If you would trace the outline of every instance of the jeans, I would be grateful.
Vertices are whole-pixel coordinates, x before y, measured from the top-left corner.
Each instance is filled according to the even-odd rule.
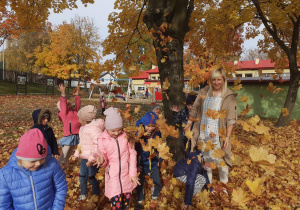
[[[81,159],[80,168],[80,174],[79,179],[80,183],[81,195],[86,195],[87,193],[87,182],[89,179],[89,182],[92,186],[92,190],[93,194],[98,195],[100,192],[99,182],[95,177],[98,171],[98,169],[96,166],[88,167],[87,168],[86,163],[89,161],[85,159]]]
[[[157,168],[152,170],[147,170],[143,169],[140,174],[139,176],[140,182],[141,185],[138,185],[136,189],[137,189],[137,193],[138,197],[137,201],[143,201],[144,199],[144,190],[145,177],[146,175],[150,175],[150,176],[153,180],[154,186],[154,190],[152,194],[152,197],[158,197],[160,190],[161,192],[162,186],[159,175],[159,169]]]

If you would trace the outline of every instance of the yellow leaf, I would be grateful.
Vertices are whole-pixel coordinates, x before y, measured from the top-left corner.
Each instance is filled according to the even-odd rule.
[[[234,204],[238,205],[243,208],[246,209],[246,205],[250,198],[248,197],[247,193],[242,190],[243,189],[239,187],[235,190],[236,189],[233,189],[232,196],[232,200],[234,203]]]
[[[217,167],[215,163],[213,162],[209,162],[209,165],[211,169],[216,169]]]
[[[191,163],[191,159],[187,159],[187,165],[190,165]]]
[[[206,203],[209,201],[209,196],[210,192],[207,190],[203,190],[198,194],[201,196],[199,196],[201,203],[205,204]]]
[[[243,102],[248,102],[248,97],[244,96],[243,96],[239,99]]]
[[[238,86],[241,82],[241,80],[239,76],[234,82],[234,86]]]
[[[249,150],[249,155],[252,161],[255,162],[266,161],[271,164],[274,164],[276,159],[276,156],[272,154],[268,154],[268,151],[265,149],[261,147],[258,148],[252,145],[250,149]]]
[[[261,195],[261,191],[263,188],[264,187],[260,185],[260,179],[258,178],[256,178],[253,182],[248,179],[246,181],[246,185],[248,186],[252,193],[253,193],[258,196]]]
[[[242,89],[242,84],[240,84],[238,85],[233,87],[230,89],[238,91]]]
[[[205,143],[202,141],[198,141],[197,146],[199,150],[203,151],[203,148]]]
[[[222,160],[221,162],[220,160],[219,167],[223,167],[227,166],[224,160]]]
[[[267,89],[268,91],[272,91],[276,89],[276,85],[275,87],[271,81],[268,85]]]
[[[217,119],[218,117],[218,111],[209,109],[208,107],[207,110],[205,112],[206,116],[209,118]]]
[[[163,144],[159,144],[157,148],[158,152],[159,152],[159,156],[163,159],[167,159],[169,158],[171,154],[170,155],[169,150],[170,148],[165,144],[167,143],[161,143]]]
[[[193,135],[193,133],[190,129],[186,131],[185,130],[185,134],[187,138],[188,139],[192,139]]]
[[[203,124],[201,130],[203,133],[205,130],[205,124]]]
[[[166,60],[167,59],[163,58],[161,59],[161,63],[164,63]]]
[[[251,126],[255,126],[259,123],[260,119],[260,117],[256,115],[254,116],[256,117],[252,117],[252,118],[248,120],[248,122]]]
[[[213,157],[217,159],[221,159],[225,154],[225,152],[220,148],[216,150],[215,149],[212,155]]]
[[[137,113],[140,111],[141,107],[142,106],[138,105],[134,108],[134,112]]]
[[[162,86],[162,89],[166,90],[169,89],[170,85],[169,81],[168,83],[168,78],[166,78]]]
[[[281,113],[282,113],[284,117],[289,115],[289,112],[287,108],[281,108]]]
[[[215,145],[214,145],[212,140],[210,140],[205,144],[205,148],[204,151],[207,152],[213,150],[214,150]]]
[[[265,126],[261,121],[259,124],[254,127],[254,131],[258,133],[259,134],[268,134],[270,129],[270,128]]]
[[[185,123],[182,123],[182,127],[184,128],[186,126]]]
[[[227,110],[220,110],[222,111],[218,111],[218,117],[219,119],[223,119],[227,117]]]
[[[218,130],[218,133],[221,138],[224,139],[226,138],[226,129],[224,128],[222,128]]]
[[[241,164],[242,159],[239,155],[235,155],[233,153],[231,156],[231,161],[233,165],[240,166]]]
[[[80,155],[82,153],[81,149],[81,145],[80,144],[77,148],[77,149]]]

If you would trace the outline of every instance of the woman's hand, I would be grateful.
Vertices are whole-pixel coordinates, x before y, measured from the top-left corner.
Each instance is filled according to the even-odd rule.
[[[63,84],[61,83],[60,82],[58,90],[60,91],[62,96],[65,96],[65,88]]]
[[[130,181],[136,183],[138,185],[140,185],[139,178],[137,177],[130,177]]]
[[[226,137],[225,140],[223,147],[223,150],[226,150],[229,145],[230,137]]]
[[[176,105],[172,105],[174,106],[170,109],[174,112],[179,112],[179,111]]]
[[[189,208],[189,205],[185,205],[185,204],[181,206],[181,210],[185,210]]]

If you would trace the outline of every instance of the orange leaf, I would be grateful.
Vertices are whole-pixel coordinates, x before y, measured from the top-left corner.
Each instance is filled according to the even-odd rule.
[[[214,119],[217,119],[218,117],[218,112],[215,110],[210,110],[208,107],[205,113],[208,118],[210,118],[210,117]]]
[[[210,140],[205,144],[205,148],[204,151],[207,152],[213,150],[214,150],[215,145],[214,145],[212,140]]]
[[[223,119],[227,117],[227,110],[222,110],[218,112],[218,117],[219,119]]]
[[[286,108],[282,108],[281,110],[281,114],[282,113],[284,117],[289,115],[289,110]]]
[[[223,157],[225,154],[225,152],[220,148],[216,150],[215,149],[212,155],[214,158],[219,159],[223,158]]]
[[[248,97],[244,96],[243,96],[239,99],[243,102],[248,102]]]
[[[191,163],[191,159],[188,159],[187,161],[187,165],[190,165]]]
[[[216,134],[212,132],[210,132],[210,137],[213,138],[217,135]]]
[[[238,91],[242,89],[242,84],[240,84],[238,85],[233,87],[230,89]]]
[[[205,124],[203,124],[201,130],[203,133],[205,130]]]
[[[216,169],[217,167],[215,163],[213,162],[209,162],[209,165],[211,169]]]
[[[112,100],[112,104],[113,103],[117,102],[117,98],[115,96]]]

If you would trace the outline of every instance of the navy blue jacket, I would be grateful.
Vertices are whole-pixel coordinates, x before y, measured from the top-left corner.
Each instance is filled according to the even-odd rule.
[[[138,159],[137,163],[138,167],[141,166],[145,170],[153,170],[158,168],[158,163],[161,162],[161,157],[160,159],[158,155],[158,151],[153,149],[156,154],[157,155],[150,159],[152,160],[147,159],[151,156],[150,155],[154,152],[150,153],[149,151],[144,151],[140,142],[139,142],[135,144],[135,148],[137,152],[137,159]],[[147,136],[142,136],[141,139],[144,140],[144,141],[147,146],[148,142],[148,139],[153,138],[155,139],[157,135],[158,136],[161,138],[161,132],[159,131],[154,131],[150,136],[146,137]],[[151,166],[150,164],[151,162]]]
[[[177,162],[175,166],[173,171],[174,177],[188,176],[187,177],[186,188],[185,200],[184,201],[186,205],[191,205],[192,201],[193,194],[195,182],[197,175],[198,174],[199,174],[203,175],[206,179],[206,184],[209,184],[209,181],[206,170],[203,169],[202,166],[197,157],[201,152],[200,149],[199,151],[187,154],[187,155],[186,159],[183,159]],[[187,161],[189,159],[191,159],[191,162],[188,166]],[[194,159],[192,158],[195,157]]]
[[[30,129],[36,128],[40,130],[43,134],[43,135],[46,140],[48,145],[50,146],[52,155],[59,155],[58,149],[57,140],[54,133],[52,128],[48,125],[46,125],[38,124],[38,120],[41,109],[36,109],[32,114],[32,115],[34,122],[34,126]]]
[[[0,209],[11,210],[36,210],[38,209],[49,210],[53,209],[58,210],[64,210],[66,198],[68,186],[64,172],[56,159],[48,152],[45,163],[39,167],[36,171],[31,171],[18,165],[17,166],[16,149],[12,154],[7,165],[0,170]]]

